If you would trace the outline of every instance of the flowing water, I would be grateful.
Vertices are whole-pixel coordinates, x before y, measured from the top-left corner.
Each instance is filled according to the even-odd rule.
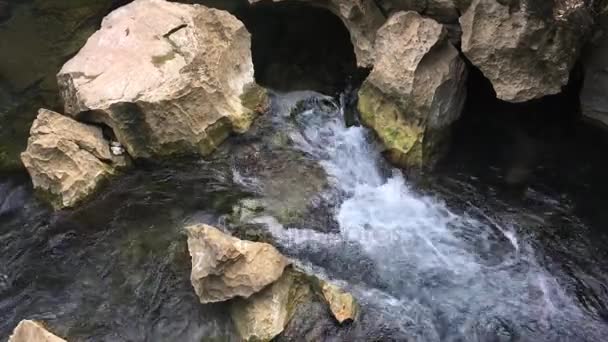
[[[329,340],[367,341],[388,340],[441,341],[605,341],[608,337],[605,306],[608,302],[607,263],[603,261],[606,237],[597,233],[574,213],[568,199],[549,189],[530,188],[517,202],[502,198],[495,189],[478,178],[458,172],[439,178],[423,189],[415,189],[399,171],[385,164],[373,136],[366,128],[345,125],[344,103],[309,91],[274,95],[272,111],[264,118],[266,130],[234,139],[207,161],[190,161],[161,166],[143,166],[119,179],[90,203],[72,212],[51,213],[33,198],[27,179],[7,178],[0,186],[3,197],[0,212],[0,322],[0,340],[23,318],[44,319],[55,331],[74,340],[107,341],[167,341],[234,340],[234,330],[221,305],[205,306],[198,304],[188,280],[188,257],[182,228],[185,222],[200,221],[223,226],[234,205],[244,198],[267,198],[274,192],[288,197],[323,176],[324,182],[309,199],[304,216],[287,223],[268,209],[246,219],[272,236],[271,240],[301,267],[343,285],[356,296],[364,309],[359,321],[342,329],[349,334],[325,337]],[[297,155],[297,172],[284,179],[286,172],[266,174],[231,154],[231,148],[266,139],[279,131],[284,137],[281,147]],[[264,169],[289,170],[279,159],[264,159],[264,155],[276,156],[270,143],[250,155],[260,156]]]

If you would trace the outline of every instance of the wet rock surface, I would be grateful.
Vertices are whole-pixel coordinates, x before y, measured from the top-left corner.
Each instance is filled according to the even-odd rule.
[[[584,82],[580,96],[582,116],[597,124],[608,127],[608,93],[608,8],[605,8],[598,18],[598,25],[593,38],[587,46],[584,52],[582,61],[585,72]]]
[[[431,169],[445,150],[446,136],[450,126],[460,115],[466,96],[465,86],[466,70],[457,50],[448,42],[445,27],[431,19],[424,18],[415,12],[400,12],[390,18],[388,22],[379,30],[376,42],[376,59],[374,68],[359,90],[358,107],[363,123],[375,131],[386,148],[389,160],[398,165],[413,170]]]

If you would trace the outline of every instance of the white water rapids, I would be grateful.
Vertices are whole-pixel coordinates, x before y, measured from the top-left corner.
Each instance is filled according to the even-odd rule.
[[[414,192],[400,171],[384,167],[377,147],[369,131],[361,127],[345,127],[343,107],[320,95],[308,92],[275,95],[273,113],[277,128],[287,131],[295,146],[320,164],[328,175],[332,190],[323,195],[335,202],[335,219],[339,225],[339,233],[321,233],[309,227],[283,228],[273,218],[261,217],[255,221],[266,223],[279,243],[306,266],[322,273],[348,287],[365,306],[374,307],[378,313],[395,322],[404,333],[419,341],[462,341],[561,340],[565,341],[598,340],[607,335],[604,324],[590,320],[578,305],[560,286],[555,278],[539,264],[531,246],[517,238],[516,223],[502,224],[482,213],[483,220],[478,219],[479,215],[454,214],[440,199],[424,196]],[[291,111],[297,102],[312,97],[324,102],[323,110],[311,109],[292,115]],[[324,265],[307,260],[306,255],[323,255]],[[353,263],[348,272],[338,273],[331,271]],[[356,264],[358,259],[365,259],[366,263]],[[302,182],[306,182],[306,175],[302,175]]]

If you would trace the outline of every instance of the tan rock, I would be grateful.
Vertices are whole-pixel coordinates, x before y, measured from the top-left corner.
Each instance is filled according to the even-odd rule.
[[[363,123],[375,131],[385,147],[390,160],[397,165],[414,170],[432,168],[444,150],[450,125],[459,117],[464,104],[466,91],[465,86],[466,72],[465,65],[458,52],[447,40],[445,30],[442,25],[429,18],[425,18],[414,12],[399,12],[391,17],[378,32],[376,42],[376,52],[374,68],[360,89],[358,106]]]
[[[8,342],[65,342],[67,341],[53,334],[48,331],[39,323],[34,321],[28,320],[22,320],[18,325],[13,332],[13,333],[9,338]]]
[[[77,55],[64,65],[57,77],[68,114],[102,122],[111,127],[130,155],[137,158],[147,158],[172,154],[193,153],[208,154],[232,132],[243,132],[248,129],[254,118],[265,105],[267,99],[265,91],[255,84],[250,47],[250,34],[240,21],[227,12],[196,5],[177,4],[163,0],[137,0],[114,11],[104,19],[100,30],[95,33]]]
[[[462,30],[462,51],[471,62],[480,69],[491,82],[499,99],[512,102],[523,102],[559,92],[569,79],[569,73],[577,58],[585,36],[592,22],[590,11],[582,0],[547,2],[522,1],[521,5],[511,4],[496,0],[474,0],[460,19]]]
[[[312,293],[311,288],[306,278],[302,274],[291,269],[287,269],[283,274],[280,279],[260,292],[246,299],[239,299],[231,302],[231,313],[232,319],[242,339],[246,341],[270,341],[284,330],[293,316],[298,305],[304,302],[311,300]]]
[[[191,282],[202,303],[218,302],[223,301],[236,297],[248,297],[274,282],[281,276],[289,261],[272,246],[268,244],[240,240],[224,233],[213,227],[206,225],[193,225],[186,228],[188,233],[188,245],[192,260]]]
[[[373,67],[374,44],[376,32],[386,20],[381,10],[373,0],[303,0],[314,6],[326,8],[340,18],[350,33],[351,39],[357,59],[357,64],[361,67]],[[252,5],[262,0],[249,0]],[[274,0],[275,2],[282,1],[300,1],[298,0]]]
[[[127,165],[124,158],[111,155],[109,143],[104,139],[101,128],[80,123],[70,118],[49,110],[41,109],[31,128],[27,150],[21,154],[22,161],[31,176],[34,188],[42,194],[57,209],[72,207],[86,198],[97,189],[101,183],[116,172],[118,167]]]
[[[321,290],[324,298],[328,304],[333,315],[339,323],[342,323],[355,320],[358,312],[358,305],[354,297],[350,293],[346,292],[339,287],[328,282],[322,281]]]
[[[387,14],[391,14],[400,11],[414,11],[434,19],[442,23],[453,23],[457,22],[461,12],[464,12],[470,3],[471,0],[378,0],[381,6]]]

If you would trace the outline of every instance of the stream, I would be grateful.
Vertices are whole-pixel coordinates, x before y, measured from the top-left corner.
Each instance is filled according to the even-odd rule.
[[[606,260],[608,235],[600,231],[605,222],[576,211],[575,196],[550,184],[534,184],[517,197],[504,195],[496,185],[472,171],[474,165],[447,167],[424,186],[414,187],[400,171],[385,163],[375,138],[365,127],[345,125],[347,95],[337,99],[311,92],[304,91],[273,95],[271,111],[257,121],[251,132],[230,139],[210,158],[141,165],[117,179],[91,201],[75,210],[54,213],[36,199],[25,175],[5,175],[0,181],[0,318],[0,340],[4,341],[20,319],[44,320],[52,331],[73,341],[236,341],[236,335],[224,305],[200,305],[189,282],[189,258],[183,226],[191,222],[202,222],[231,229],[246,225],[273,243],[303,269],[340,284],[354,294],[363,308],[360,320],[322,339],[337,341],[608,341],[608,264]],[[260,202],[260,209],[235,221],[234,210],[251,198]]]

